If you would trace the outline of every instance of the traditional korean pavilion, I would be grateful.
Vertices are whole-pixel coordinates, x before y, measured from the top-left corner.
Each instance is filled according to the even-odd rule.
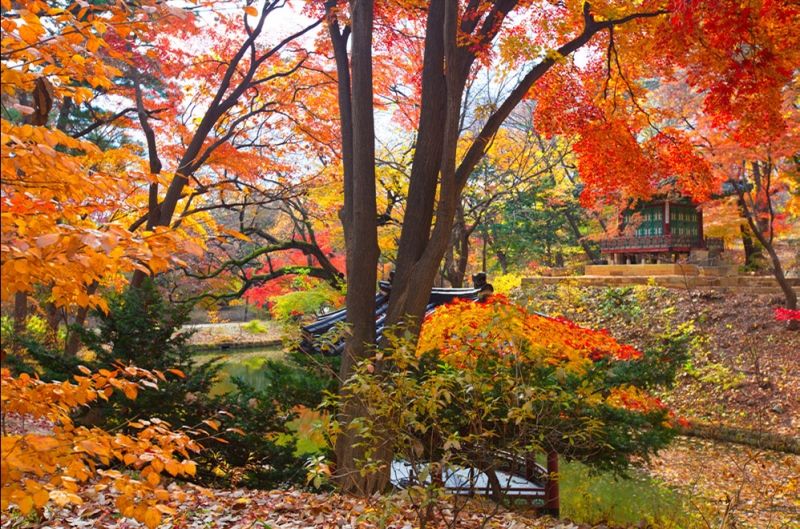
[[[650,201],[640,202],[622,213],[619,236],[600,241],[601,253],[607,256],[613,264],[637,264],[649,262],[675,261],[682,256],[689,256],[693,250],[706,250],[706,243],[703,233],[703,212],[697,205],[687,198],[683,197],[666,196],[656,198]]]

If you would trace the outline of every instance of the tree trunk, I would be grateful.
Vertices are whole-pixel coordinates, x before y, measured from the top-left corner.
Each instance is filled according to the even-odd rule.
[[[744,225],[740,225],[740,231],[745,255],[744,260],[745,266],[752,268],[757,268],[758,260],[763,258],[763,254],[760,247],[753,240],[749,228]]]
[[[20,336],[26,331],[26,324],[28,313],[28,297],[27,292],[16,292],[14,299],[14,331],[15,335]]]
[[[431,1],[428,11],[422,75],[420,120],[407,197],[406,211],[413,213],[404,217],[401,233],[389,309],[392,323],[398,323],[405,312],[405,293],[409,285],[420,278],[413,277],[415,265],[424,252],[431,229],[438,177],[442,159],[445,124],[445,111],[447,99],[447,83],[444,66],[444,34],[445,0]],[[423,290],[427,286],[422,282],[417,289]],[[429,289],[433,282],[435,271],[431,275]]]
[[[47,323],[47,340],[55,350],[60,347],[58,340],[58,333],[62,312],[53,302],[47,302],[45,305],[45,312]]]
[[[74,330],[68,328],[65,349],[65,354],[69,356],[73,356],[77,355],[81,345],[80,335]],[[79,327],[84,327],[89,310],[89,307],[79,307],[76,313],[73,325]],[[90,285],[89,294],[93,294],[96,289],[96,285]]]
[[[564,214],[573,233],[576,239],[582,248],[590,263],[595,264],[599,264],[600,258],[596,251],[593,250],[589,244],[583,237],[580,232],[578,221],[572,213],[568,209],[564,209]]]
[[[448,281],[451,287],[456,288],[460,288],[463,286],[468,264],[469,252],[470,245],[469,242],[471,230],[467,229],[465,221],[463,207],[459,206],[457,211],[455,220],[451,235],[449,247],[445,255],[443,274],[444,278]]]
[[[756,217],[758,213],[751,210],[745,199],[744,190],[740,184],[736,183],[740,200],[740,204],[751,231],[761,245],[767,252],[770,257],[775,278],[784,294],[786,309],[797,310],[798,306],[798,296],[787,280],[781,263],[773,244],[772,232],[774,219],[771,214],[772,207],[769,181],[771,176],[772,167],[768,164],[762,169],[760,162],[753,162],[753,175],[756,186],[756,199],[761,199],[758,195],[763,193],[763,202],[767,204],[767,209],[770,215],[766,216],[767,220],[760,222]],[[796,320],[790,320],[788,326],[791,330],[800,330],[800,323]]]
[[[375,175],[372,60],[373,0],[359,0],[351,4],[352,42],[352,64],[351,68],[352,90],[351,107],[352,111],[353,149],[352,185],[346,187],[344,207],[347,257],[347,274],[359,280],[349,281],[346,296],[347,320],[350,330],[342,360],[340,375],[343,382],[351,376],[356,363],[368,356],[375,343],[375,294],[379,250],[377,240],[377,213]],[[379,447],[374,447],[373,458],[383,463],[382,471],[361,475],[358,462],[367,455],[368,449],[351,425],[354,419],[368,415],[367,404],[343,394],[343,403],[339,418],[342,426],[336,445],[336,476],[344,492],[368,495],[381,491],[388,485],[391,441],[384,439],[378,431]]]

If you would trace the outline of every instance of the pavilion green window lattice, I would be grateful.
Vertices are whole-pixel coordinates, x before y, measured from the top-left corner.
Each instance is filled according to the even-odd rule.
[[[635,231],[635,237],[660,236],[664,234],[663,229],[663,211],[661,207],[655,206],[647,206],[635,212],[627,212],[624,217],[625,224],[628,225],[633,221],[634,215],[638,214],[640,222]]]
[[[671,234],[692,239],[699,239],[699,214],[695,208],[688,206],[676,206],[671,207],[670,216]]]

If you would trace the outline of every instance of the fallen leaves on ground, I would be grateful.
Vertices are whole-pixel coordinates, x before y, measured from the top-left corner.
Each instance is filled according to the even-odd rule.
[[[296,490],[257,491],[244,489],[224,490],[211,490],[193,486],[183,486],[187,497],[181,505],[170,505],[175,511],[174,515],[164,518],[163,529],[294,529],[298,528],[341,529],[364,529],[381,527],[387,529],[412,529],[420,526],[413,504],[401,495],[386,496],[364,499],[328,492],[315,493]],[[589,525],[579,525],[545,516],[499,510],[491,502],[472,499],[464,509],[454,509],[453,503],[441,502],[436,504],[434,518],[426,526],[431,529],[443,529],[449,527],[468,529],[494,528],[499,529],[591,529]],[[7,529],[23,527],[57,529],[144,529],[144,525],[129,519],[122,519],[115,512],[113,494],[101,491],[83,505],[67,509],[46,510],[42,521],[35,522],[14,517],[5,517],[1,527]]]
[[[722,517],[727,511],[728,527],[760,529],[800,528],[800,456],[730,444],[696,439],[679,438],[650,463],[648,470],[650,474],[689,495],[691,503],[698,511]]]
[[[677,415],[692,420],[795,437],[800,429],[800,371],[797,367],[800,333],[788,330],[784,321],[775,320],[774,309],[783,305],[782,296],[741,291],[723,291],[711,288],[684,290],[644,286],[614,288],[577,286],[566,281],[560,285],[526,290],[519,295],[534,309],[552,315],[562,315],[578,324],[592,328],[606,328],[615,339],[643,349],[657,340],[665,330],[689,323],[697,330],[690,360],[679,373],[674,388],[662,395],[663,400]]]

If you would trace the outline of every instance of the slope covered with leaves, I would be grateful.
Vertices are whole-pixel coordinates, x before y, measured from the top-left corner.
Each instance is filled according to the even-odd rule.
[[[664,395],[664,399],[675,412],[688,419],[786,435],[795,435],[800,429],[800,372],[796,370],[797,355],[800,350],[800,334],[787,330],[785,323],[775,319],[775,309],[781,306],[780,296],[700,289],[688,291],[648,287],[625,287],[621,288],[577,287],[566,282],[558,286],[525,291],[519,294],[532,309],[555,315],[562,315],[580,324],[595,328],[605,328],[618,340],[643,348],[663,340],[687,340],[690,345],[690,357],[678,375],[675,387]]]

